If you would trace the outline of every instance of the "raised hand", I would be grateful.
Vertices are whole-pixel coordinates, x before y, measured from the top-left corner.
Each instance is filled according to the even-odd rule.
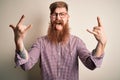
[[[16,26],[12,25],[9,25],[9,27],[10,27],[13,29],[14,33],[14,38],[16,46],[16,50],[23,51],[23,48],[25,51],[24,46],[23,40],[25,36],[27,31],[28,31],[29,28],[30,30],[31,25],[28,26],[28,27],[24,25],[23,26],[23,22],[25,17],[23,14],[19,21],[17,25]],[[26,55],[27,55],[27,54],[26,53]]]
[[[101,23],[101,21],[99,17],[97,17],[98,26],[93,27],[93,30],[91,32],[88,28],[87,30],[88,32],[94,35],[98,42],[103,43],[101,44],[105,44],[107,40],[106,37],[104,30],[104,28]]]
[[[28,27],[24,25],[23,24],[25,17],[23,14],[16,26],[13,25],[9,25],[9,27],[11,27],[13,29],[15,37],[15,39],[18,38],[16,39],[20,38],[23,39],[24,38],[27,31],[31,26],[30,24]]]

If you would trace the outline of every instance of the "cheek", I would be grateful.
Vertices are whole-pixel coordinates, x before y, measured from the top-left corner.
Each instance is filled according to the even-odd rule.
[[[54,17],[53,19],[51,15],[50,17],[50,21],[53,22],[55,21]]]
[[[67,17],[66,19],[63,19],[65,25],[68,21]]]
[[[50,21],[52,24],[55,20],[54,19],[50,19]]]
[[[69,16],[65,17],[63,20],[65,25],[69,20]]]

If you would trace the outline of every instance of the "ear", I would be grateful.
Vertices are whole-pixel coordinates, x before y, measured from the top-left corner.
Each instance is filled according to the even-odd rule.
[[[52,19],[52,15],[48,16],[50,17],[50,22]]]

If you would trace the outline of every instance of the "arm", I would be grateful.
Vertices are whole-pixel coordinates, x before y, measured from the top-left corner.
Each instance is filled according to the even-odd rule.
[[[104,51],[107,40],[105,34],[103,26],[101,24],[99,16],[98,18],[97,16],[98,26],[95,26],[93,29],[93,31],[91,31],[87,29],[88,32],[94,35],[96,39],[98,42],[96,47],[92,52],[92,53],[88,51],[85,45],[82,41],[80,41],[78,42],[82,45],[80,46],[79,44],[79,48],[78,46],[79,50],[78,48],[79,56],[85,66],[90,69],[93,70],[97,67],[100,67],[101,64],[103,59]]]
[[[88,50],[84,42],[80,39],[78,39],[77,44],[78,44],[77,49],[78,55],[83,64],[88,68],[88,69],[93,70],[96,68],[100,67],[102,63],[103,57],[103,55],[99,57],[97,57],[94,55],[92,55],[96,53],[95,49],[91,52]]]
[[[30,24],[28,27],[24,25],[23,24],[23,23],[25,16],[23,15],[16,26],[12,25],[9,26],[13,29],[14,35],[14,39],[16,47],[16,52],[20,53],[20,55],[19,53],[20,57],[27,61],[28,59],[28,53],[24,46],[23,40],[25,36],[27,31],[31,26]]]

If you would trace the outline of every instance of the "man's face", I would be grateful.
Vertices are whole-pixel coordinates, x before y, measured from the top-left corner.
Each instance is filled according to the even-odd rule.
[[[63,28],[68,21],[69,17],[68,12],[67,14],[66,8],[62,7],[64,8],[56,8],[54,12],[50,15],[50,21],[51,19],[52,28],[53,26],[55,30],[56,29],[58,31],[62,31],[63,29]]]

